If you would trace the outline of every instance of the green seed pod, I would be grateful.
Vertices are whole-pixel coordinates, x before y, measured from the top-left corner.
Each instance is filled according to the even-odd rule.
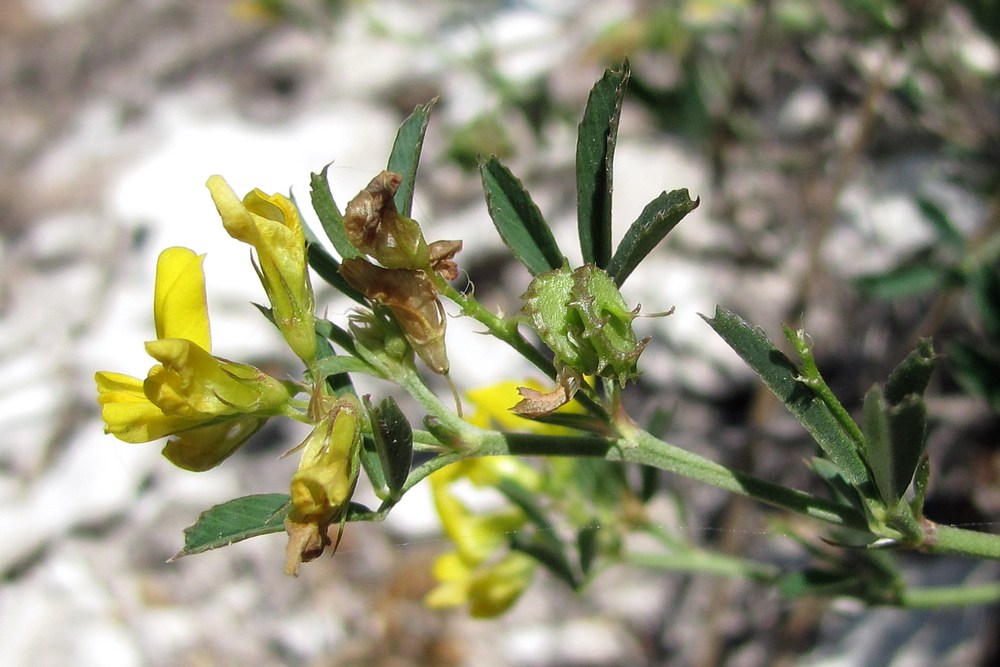
[[[565,267],[537,275],[524,295],[523,313],[529,317],[538,335],[554,351],[557,362],[586,374],[615,379],[622,385],[639,375],[635,365],[649,339],[637,340],[631,324],[639,309],[629,310],[612,278],[603,270],[593,265],[585,265],[575,270]]]

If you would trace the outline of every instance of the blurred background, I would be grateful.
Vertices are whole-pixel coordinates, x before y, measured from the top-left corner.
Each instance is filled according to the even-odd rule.
[[[170,468],[155,445],[126,445],[102,434],[92,377],[97,369],[144,375],[155,257],[164,246],[184,245],[204,253],[216,353],[283,372],[298,372],[267,323],[247,303],[264,298],[245,251],[225,234],[203,182],[219,172],[241,193],[256,187],[308,199],[308,176],[328,163],[332,191],[342,206],[384,166],[396,127],[416,105],[438,97],[425,146],[414,211],[432,238],[464,238],[460,262],[485,304],[512,313],[530,277],[505,252],[485,212],[476,157],[495,153],[521,178],[567,249],[575,234],[574,158],[576,127],[590,88],[606,68],[628,56],[633,74],[624,105],[615,164],[615,217],[618,236],[660,191],[687,187],[702,203],[630,279],[624,296],[650,312],[677,306],[673,317],[638,322],[639,335],[653,335],[627,399],[635,415],[671,412],[667,440],[771,480],[818,491],[802,461],[812,454],[804,434],[697,316],[724,304],[779,339],[781,322],[806,327],[828,382],[850,409],[924,336],[932,336],[943,357],[930,392],[932,480],[927,515],[941,522],[1000,532],[1000,7],[995,0],[679,0],[667,2],[569,0],[387,1],[2,0],[0,18],[0,664],[9,665],[842,665],[987,665],[1000,663],[1000,616],[995,606],[921,612],[866,608],[846,600],[786,597],[748,582],[616,568],[580,597],[544,575],[509,614],[492,622],[424,609],[431,560],[445,548],[425,495],[415,492],[380,526],[351,524],[337,555],[310,563],[296,580],[282,575],[283,537],[277,534],[167,564],[200,510],[242,494],[285,491],[294,463],[276,458],[303,435],[291,427],[273,426],[217,470],[195,475]],[[685,498],[687,516],[663,526],[697,544],[793,566],[810,558],[781,521],[756,505],[674,478],[663,479],[668,493]],[[529,372],[514,359],[483,365],[483,340],[468,323],[453,318],[448,331],[454,379],[462,390]],[[906,555],[907,581],[936,585],[997,580],[996,565]],[[347,304],[321,290],[317,299],[333,319],[346,315]]]

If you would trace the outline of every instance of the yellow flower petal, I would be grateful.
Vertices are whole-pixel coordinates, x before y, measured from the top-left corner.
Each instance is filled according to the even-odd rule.
[[[309,365],[315,360],[316,342],[314,327],[314,297],[307,268],[305,238],[300,214],[292,201],[279,194],[267,195],[259,190],[253,190],[241,201],[222,176],[214,175],[206,183],[227,231],[231,236],[252,246],[256,250],[261,279],[269,300],[277,326],[294,352]]]
[[[512,606],[531,582],[536,568],[536,562],[530,557],[522,553],[512,552],[496,563],[477,570],[469,583],[468,594],[470,615],[477,618],[494,617],[504,612]]]
[[[203,267],[204,256],[182,247],[173,247],[165,250],[160,254],[157,264],[154,300],[154,319],[158,339],[177,338],[189,340],[207,351],[211,350],[210,330]]]
[[[168,441],[161,453],[177,467],[196,472],[201,472],[215,467],[230,455],[262,426],[266,419],[248,415],[244,415],[185,431]]]
[[[189,429],[200,424],[202,420],[176,416],[168,416],[145,396],[142,381],[133,377],[115,373],[99,372],[94,375],[99,394],[98,399],[105,424],[105,431],[126,442],[133,443],[149,442],[183,430]]]

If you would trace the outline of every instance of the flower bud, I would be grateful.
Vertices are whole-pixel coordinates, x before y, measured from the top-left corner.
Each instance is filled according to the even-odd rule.
[[[268,195],[256,189],[247,194],[242,201],[221,176],[211,176],[207,184],[227,232],[233,237],[254,247],[257,254],[258,274],[269,299],[276,324],[292,350],[309,366],[316,359],[316,345],[314,314],[314,297],[307,268],[306,245],[301,217],[293,202],[280,194]]]
[[[317,558],[331,542],[327,533],[331,524],[344,518],[351,497],[357,480],[359,465],[358,457],[361,440],[359,409],[355,399],[346,397],[337,401],[327,416],[316,426],[303,443],[299,468],[291,479],[290,490],[292,507],[285,522],[289,540],[286,552],[286,573],[295,575],[300,564]]]

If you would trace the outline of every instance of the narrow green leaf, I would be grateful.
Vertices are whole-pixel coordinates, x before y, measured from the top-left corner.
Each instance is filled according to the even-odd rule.
[[[360,462],[366,474],[377,497],[383,501],[388,499],[390,493],[386,479],[384,468],[373,437],[365,436],[360,449]]]
[[[342,213],[333,198],[327,177],[327,171],[330,165],[326,165],[319,174],[311,173],[311,201],[325,233],[342,259],[361,256],[362,254],[349,240],[344,226]]]
[[[846,434],[826,405],[812,390],[798,380],[799,372],[796,366],[770,342],[761,330],[753,327],[736,315],[719,306],[713,319],[702,316],[706,321],[760,377],[765,384],[808,431],[823,451],[840,469],[844,479],[857,488],[864,485],[868,479],[867,469],[850,437]]]
[[[927,260],[899,266],[882,273],[861,275],[853,281],[857,289],[864,293],[880,299],[891,300],[925,293],[954,283],[955,277],[953,268],[936,265]]]
[[[540,539],[541,534],[537,533],[530,538],[520,533],[515,533],[511,538],[510,542],[511,548],[531,556],[558,578],[562,580],[572,589],[577,589],[579,585],[577,578],[567,558],[561,543]]]
[[[911,505],[912,514],[919,519],[924,516],[923,509],[930,478],[930,463],[929,458],[925,453],[918,465],[915,473],[913,482],[914,488],[914,495]]]
[[[290,506],[290,497],[284,494],[262,494],[242,497],[215,506],[202,513],[194,524],[184,530],[185,538],[184,546],[171,560],[225,546],[253,537],[283,531],[285,518]]]
[[[931,199],[925,197],[921,197],[916,200],[917,206],[926,221],[933,226],[940,240],[947,245],[958,250],[964,250],[965,240],[961,232],[942,209]]]
[[[315,325],[317,344],[317,362],[321,364],[323,360],[336,354],[330,342],[329,334],[333,333],[334,324],[317,318]],[[347,394],[356,395],[350,376],[345,373],[326,375],[326,382],[337,397]]]
[[[437,100],[435,99],[424,105],[418,105],[407,119],[399,126],[388,160],[387,169],[402,176],[402,182],[394,197],[397,210],[405,216],[410,217],[411,213],[415,182],[423,141],[430,116],[430,112]]]
[[[402,488],[409,474],[413,457],[413,431],[408,421],[392,397],[384,398],[376,407],[371,404],[370,400],[366,395],[364,402],[372,422],[372,434],[376,452],[379,458],[387,487],[391,495],[397,494]]]
[[[866,394],[864,402],[862,428],[865,438],[865,449],[864,454],[870,468],[875,486],[883,502],[890,507],[896,504],[899,498],[895,493],[896,483],[895,484],[892,440],[884,397],[879,386],[873,386]]]
[[[604,435],[609,435],[613,434],[605,420],[588,414],[564,412],[555,412],[550,414],[531,417],[530,419],[541,423]]]
[[[648,204],[627,231],[610,262],[607,270],[619,288],[635,268],[672,229],[689,213],[699,206],[700,200],[691,200],[687,189],[679,189],[669,193],[664,192]]]
[[[488,211],[499,234],[514,254],[527,268],[534,275],[562,267],[565,260],[546,221],[519,180],[495,156],[479,164]]]
[[[857,489],[846,482],[840,473],[840,469],[828,459],[814,456],[808,463],[809,467],[826,483],[836,498],[844,504],[848,504],[860,513],[864,513],[864,505]]]
[[[309,264],[324,281],[346,296],[363,305],[367,303],[366,297],[349,285],[339,272],[339,262],[328,252],[322,247],[311,230],[307,226],[306,231],[309,242],[307,249],[307,258]]]
[[[934,351],[931,339],[925,338],[919,341],[916,349],[911,352],[890,374],[885,386],[885,399],[890,406],[899,403],[910,394],[922,395],[927,387],[937,356]]]
[[[646,465],[642,465],[639,469],[640,476],[638,494],[639,499],[645,503],[650,501],[656,494],[659,491],[661,479],[660,470],[654,466]]]
[[[601,80],[592,88],[578,132],[576,167],[578,207],[578,230],[584,262],[594,264],[601,268],[606,268],[611,257],[611,211],[613,184],[613,159],[624,92],[629,76],[629,68],[626,60],[619,71],[607,70]]]
[[[558,541],[554,527],[546,516],[544,511],[537,501],[536,496],[511,478],[502,478],[497,485],[497,489],[522,510],[528,516],[529,520],[537,526],[541,535],[548,540]]]
[[[978,268],[972,271],[969,277],[971,295],[985,333],[993,343],[1000,343],[1000,267],[996,263],[986,262]]]
[[[813,569],[791,573],[782,577],[778,584],[778,590],[782,596],[793,599],[807,596],[828,597],[853,594],[860,589],[861,585],[854,575],[846,572]]]
[[[914,474],[926,450],[927,436],[927,409],[922,396],[918,394],[910,394],[897,404],[889,406],[887,412],[892,449],[893,479],[893,491],[897,500],[902,497],[913,480]]]
[[[984,350],[982,345],[976,345],[969,341],[962,341],[958,340],[951,343],[948,347],[948,358],[956,371],[956,378],[967,392],[984,397],[992,406],[995,412],[1000,413],[1000,356],[990,350]]]
[[[328,320],[321,318],[316,318],[315,322],[315,326],[317,334],[335,343],[353,356],[356,356],[355,352],[356,350],[353,338],[349,332]]]
[[[598,542],[598,534],[600,530],[600,525],[595,521],[593,521],[578,530],[577,537],[577,546],[579,554],[580,569],[584,576],[588,574],[595,559],[597,554]]]

